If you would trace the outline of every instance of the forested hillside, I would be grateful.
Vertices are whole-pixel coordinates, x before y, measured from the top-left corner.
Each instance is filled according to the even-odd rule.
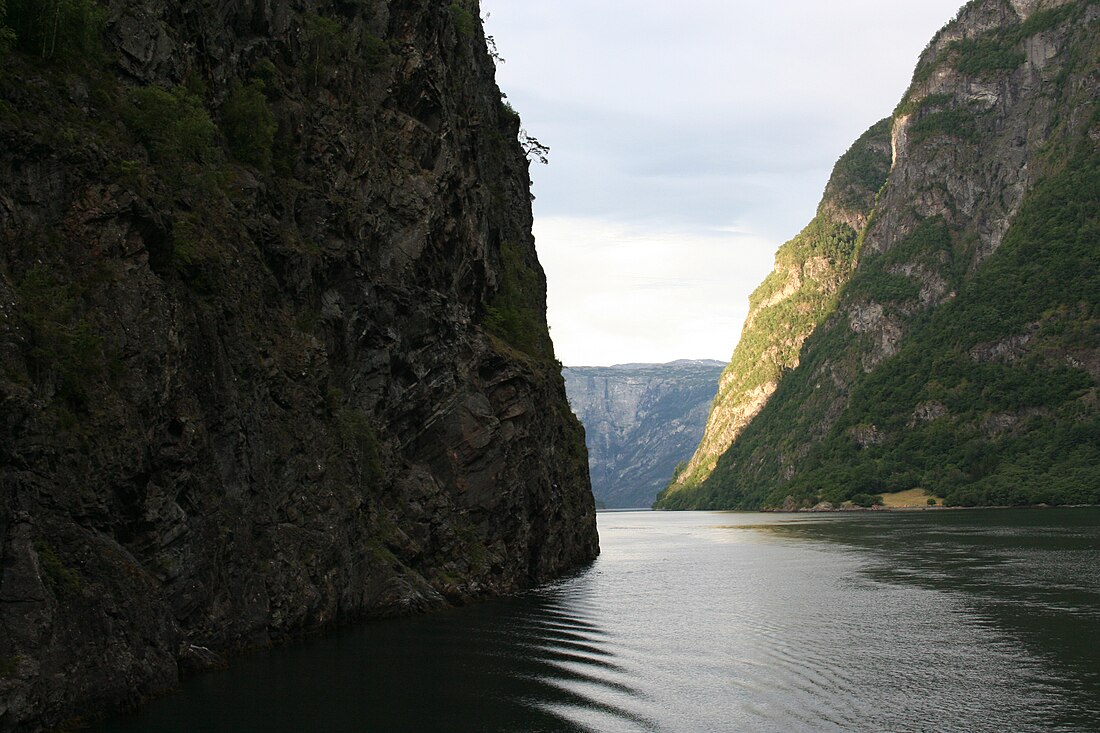
[[[811,506],[822,500],[866,502],[878,493],[921,487],[955,504],[1099,503],[1100,499],[1100,111],[1100,4],[1093,2],[1017,2],[975,0],[935,37],[919,60],[912,84],[892,117],[892,166],[855,248],[855,269],[831,308],[804,343],[797,367],[783,374],[773,395],[698,486],[670,485],[658,504],[663,508]]]

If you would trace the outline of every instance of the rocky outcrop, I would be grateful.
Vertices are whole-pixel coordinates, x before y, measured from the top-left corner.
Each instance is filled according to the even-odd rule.
[[[1100,503],[1095,445],[1100,434],[1100,412],[1096,410],[1099,292],[1090,276],[1100,265],[1097,213],[1100,209],[1100,86],[1094,73],[1100,60],[1100,5],[1082,0],[973,0],[930,42],[917,65],[912,85],[895,112],[891,125],[892,166],[859,235],[854,271],[805,339],[797,362],[777,377],[765,406],[703,453],[701,480],[671,486],[660,504],[669,508],[839,505],[855,495],[923,488],[955,504]],[[737,350],[765,356],[743,338]],[[735,374],[752,368],[742,362]]]
[[[501,101],[475,4],[417,0],[403,3],[275,0],[216,3],[112,0],[108,12],[63,19],[53,45],[16,46],[0,69],[0,730],[38,730],[77,716],[129,705],[234,652],[373,614],[405,613],[527,587],[586,563],[599,552],[582,432],[568,405],[545,325],[545,281],[533,247],[527,161],[517,139],[519,117]],[[16,31],[34,33],[34,19],[22,16]]]
[[[630,364],[607,367],[571,367],[564,370],[565,383],[570,405],[584,425],[593,492],[597,501],[610,508],[649,507],[676,467],[688,459],[701,438],[709,409],[724,363],[705,360],[682,360],[664,364]]]

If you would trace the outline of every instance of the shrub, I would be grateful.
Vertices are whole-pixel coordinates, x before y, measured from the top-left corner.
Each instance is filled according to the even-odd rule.
[[[1018,28],[1017,35],[1024,38],[1052,29],[1080,13],[1081,7],[1074,3],[1068,3],[1062,6],[1033,12]]]
[[[222,125],[232,154],[240,161],[254,166],[264,171],[270,170],[272,160],[272,148],[277,125],[264,95],[262,82],[254,81],[245,86],[235,81],[222,111]]]
[[[385,42],[380,38],[366,31],[363,37],[363,42],[361,52],[362,58],[368,70],[374,70],[381,67],[389,54],[389,49]]]
[[[911,124],[909,130],[914,142],[919,143],[937,135],[946,135],[970,142],[975,141],[978,136],[973,113],[962,110],[941,110],[925,114]]]
[[[76,407],[83,406],[87,398],[87,380],[102,373],[102,338],[94,332],[91,324],[77,314],[77,300],[70,286],[61,282],[43,265],[38,265],[27,272],[16,288],[22,314],[31,334],[29,355],[33,373],[39,383],[53,383],[57,396]]]
[[[850,296],[876,302],[901,302],[916,299],[920,293],[920,286],[917,282],[902,274],[890,272],[877,268],[867,267],[851,282],[848,291]]]
[[[527,262],[520,247],[510,243],[505,243],[501,245],[502,267],[499,287],[484,311],[483,325],[486,330],[502,339],[511,346],[532,356],[548,358],[553,358],[553,348],[547,333],[541,295],[545,290],[537,272]]]
[[[456,31],[460,37],[467,38],[473,36],[476,26],[473,14],[468,10],[457,2],[452,2],[449,7],[450,14],[451,14]]]
[[[510,128],[518,128],[520,124],[520,116],[511,103],[502,98],[498,110],[498,118],[503,126]]]
[[[379,444],[375,430],[368,417],[363,411],[353,408],[341,408],[336,413],[337,423],[343,447],[357,454],[363,465],[364,477],[372,484],[377,484],[384,478],[384,472]]]
[[[224,289],[225,277],[224,267],[228,257],[225,244],[219,240],[208,225],[200,211],[192,211],[176,220],[173,228],[169,263],[173,272],[197,294],[208,295],[220,292]]]
[[[279,78],[279,71],[275,64],[268,58],[263,58],[254,65],[251,74],[252,78],[261,82],[265,89],[269,90],[275,86]]]
[[[873,495],[866,493],[860,493],[852,496],[849,500],[855,505],[866,508],[869,508],[876,505],[881,505],[883,502],[881,495]]]
[[[40,565],[48,581],[56,591],[76,592],[80,590],[82,582],[77,572],[65,565],[53,549],[41,541],[36,541],[34,545]]]
[[[220,163],[221,152],[217,142],[217,129],[198,97],[182,85],[169,90],[155,85],[134,89],[130,94],[126,116],[129,123],[146,147],[155,162],[213,164]]]
[[[963,73],[984,75],[1017,69],[1027,57],[1021,52],[1014,49],[1015,39],[994,37],[992,38],[964,39],[954,42],[953,47],[958,55],[955,65],[956,69]]]

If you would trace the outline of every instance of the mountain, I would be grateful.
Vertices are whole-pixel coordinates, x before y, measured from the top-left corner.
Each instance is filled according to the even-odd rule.
[[[688,458],[700,438],[723,364],[707,360],[680,360],[665,364],[627,364],[608,367],[570,367],[563,371],[568,399],[585,430],[593,492],[597,501],[611,508],[649,507],[677,465]]]
[[[672,482],[658,502],[662,508],[805,507],[821,501],[866,503],[874,494],[921,487],[953,504],[1100,503],[1100,182],[1100,41],[1100,5],[1092,1],[974,0],[934,37],[919,59],[912,84],[891,118],[891,167],[852,248],[853,268],[819,312],[795,359],[783,363],[772,391],[762,390],[757,405],[736,394],[715,403],[710,425],[737,424],[704,440],[688,477]],[[773,346],[741,341],[723,383],[741,381]],[[768,333],[799,332],[804,316],[780,313]]]
[[[875,195],[885,180],[890,167],[890,120],[882,120],[865,133],[836,164],[815,217],[798,235],[777,250],[774,269],[750,297],[750,308],[739,343],[723,373],[707,419],[705,433],[688,462],[673,478],[670,491],[695,488],[712,475],[719,458],[767,403],[786,373],[798,366],[804,342],[826,315],[835,309],[841,287],[851,275],[859,232],[863,229],[874,206]]]
[[[570,410],[545,323],[545,280],[531,234],[530,181],[516,113],[502,100],[475,3],[420,0],[173,2],[154,0],[11,0],[0,4],[0,646],[0,730],[35,730],[127,705],[176,685],[182,673],[221,664],[225,655],[371,615],[406,613],[532,586],[594,559],[598,546],[582,429]]]

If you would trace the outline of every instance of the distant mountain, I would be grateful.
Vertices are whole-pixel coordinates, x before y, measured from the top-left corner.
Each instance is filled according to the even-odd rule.
[[[668,509],[798,507],[872,498],[875,494],[920,488],[954,505],[1100,503],[1100,77],[1100,4],[1083,0],[973,0],[933,38],[917,64],[911,86],[888,121],[873,128],[839,161],[813,224],[778,253],[776,270],[750,299],[753,308],[713,409],[707,434],[694,458],[662,495],[658,506]]]
[[[650,506],[680,462],[687,460],[702,436],[709,408],[715,394],[719,377],[725,365],[721,362],[708,360],[679,360],[665,364],[624,364],[607,367],[571,367],[563,370],[568,398],[571,406],[585,427],[593,491],[598,503],[611,508]]]

